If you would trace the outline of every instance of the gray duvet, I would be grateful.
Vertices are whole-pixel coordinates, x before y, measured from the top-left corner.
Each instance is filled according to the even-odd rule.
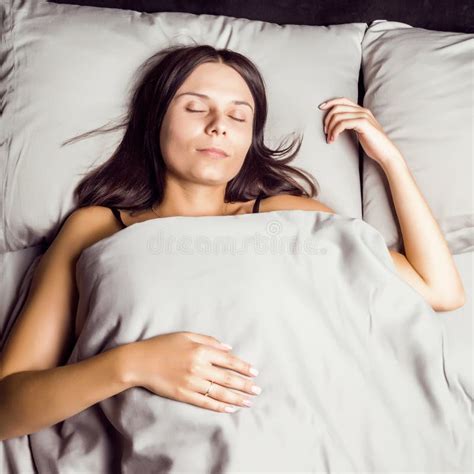
[[[29,436],[32,458],[40,473],[119,473],[344,472],[468,472],[472,470],[472,409],[468,410],[457,387],[447,381],[444,364],[444,334],[435,312],[414,289],[398,276],[381,234],[362,220],[317,211],[276,211],[267,213],[220,217],[171,217],[140,222],[92,245],[80,255],[76,274],[80,297],[76,323],[82,328],[68,363],[74,363],[122,344],[169,332],[188,331],[210,335],[233,346],[232,353],[256,366],[260,372],[255,381],[264,389],[254,400],[254,406],[232,414],[220,413],[161,397],[141,387],[131,388],[66,420]]]

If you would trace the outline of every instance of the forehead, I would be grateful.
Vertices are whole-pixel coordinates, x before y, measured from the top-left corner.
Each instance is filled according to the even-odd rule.
[[[253,97],[247,84],[240,74],[232,68],[224,64],[216,63],[206,63],[198,66],[193,71],[186,79],[176,92],[174,100],[179,100],[185,98],[199,98],[205,100],[213,100],[217,102],[231,102],[239,104],[248,105],[253,111],[254,107]]]

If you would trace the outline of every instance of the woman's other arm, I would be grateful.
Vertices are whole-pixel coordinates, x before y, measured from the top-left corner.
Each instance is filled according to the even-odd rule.
[[[29,370],[13,373],[0,379],[0,441],[32,433],[53,425],[82,411],[100,401],[115,395],[133,386],[122,377],[122,355],[126,349],[125,345],[107,351],[77,363],[43,370]]]
[[[394,262],[406,278],[418,291],[422,293],[436,311],[449,311],[462,307],[465,302],[465,293],[462,281],[444,236],[425,199],[422,195],[402,155],[397,154],[380,162],[389,183],[394,204],[400,225],[406,255],[390,250]]]
[[[75,313],[77,302],[77,290],[75,280],[75,267],[78,258],[83,249],[111,233],[114,227],[113,217],[108,209],[96,206],[76,210],[67,218],[55,239],[42,257],[35,271],[26,302],[14,325],[0,357],[0,440],[30,433],[69,417],[101,400],[125,390],[129,385],[121,379],[121,348],[114,349],[78,363],[65,366],[59,366],[66,362],[74,344]]]
[[[462,281],[444,236],[438,224],[414,179],[401,153],[385,133],[371,111],[344,97],[330,100],[318,107],[328,111],[324,119],[324,130],[327,135],[328,144],[333,142],[345,130],[354,130],[366,155],[381,166],[388,180],[396,213],[399,221],[404,245],[405,255],[390,250],[390,253],[399,272],[404,279],[420,292],[436,311],[448,311],[462,307],[465,302],[465,292]]]

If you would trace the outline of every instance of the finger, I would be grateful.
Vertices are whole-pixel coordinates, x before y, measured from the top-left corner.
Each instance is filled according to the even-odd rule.
[[[329,111],[324,120],[324,133],[328,133],[327,132],[331,127],[331,120],[332,120],[340,114],[342,113],[346,113],[350,112],[354,113],[358,111],[360,111],[360,107],[356,107],[344,105],[339,105],[334,107]]]
[[[327,109],[331,107],[336,104],[354,105],[357,106],[359,105],[346,97],[338,97],[340,98],[335,98],[327,101],[320,105],[319,107],[322,109]]]
[[[214,365],[234,370],[235,371],[251,377],[258,375],[258,371],[254,373],[250,370],[256,370],[251,364],[237,357],[231,353],[225,353],[218,351],[212,351],[208,361]]]
[[[221,368],[210,366],[202,369],[202,377],[205,379],[212,380],[221,386],[236,390],[243,393],[255,396],[261,393],[261,388],[255,385],[254,380],[243,377],[234,372]]]
[[[190,338],[196,342],[214,347],[217,349],[222,350],[228,351],[233,347],[224,344],[214,337],[198,333],[194,333],[190,332],[191,333],[188,333]]]
[[[222,376],[216,371],[207,371],[207,374],[200,379],[196,377],[193,377],[187,387],[189,389],[197,393],[205,394],[208,389],[210,388],[208,395],[215,400],[242,407],[248,407],[252,405],[252,398],[257,394],[253,393],[250,394],[245,392],[221,385],[218,379]],[[210,380],[214,383],[209,387]]]
[[[355,129],[360,125],[363,120],[365,120],[365,117],[359,117],[361,118],[356,118],[344,120],[340,121],[334,128],[331,133],[331,135],[329,139],[330,141],[334,141],[340,133],[346,129]]]
[[[327,141],[333,141],[336,136],[336,128],[341,122],[349,119],[360,118],[366,116],[361,112],[342,112],[344,113],[339,113],[333,117],[328,125]],[[343,130],[339,130],[338,129],[339,133]]]
[[[202,408],[217,412],[227,412],[226,408],[232,409],[232,412],[242,409],[240,407],[217,400],[210,396],[211,395],[205,396],[200,393],[194,391],[183,389],[181,393],[179,401],[182,401],[196,406]],[[211,392],[215,389],[215,385],[213,384]]]
[[[232,405],[240,407],[244,407],[248,408],[253,405],[252,396],[244,392],[237,391],[227,387],[224,387],[214,381],[208,396],[210,396],[216,400],[222,402]]]

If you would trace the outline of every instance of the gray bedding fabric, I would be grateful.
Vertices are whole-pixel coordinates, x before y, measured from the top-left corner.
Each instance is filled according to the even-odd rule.
[[[397,275],[382,235],[362,220],[323,212],[294,210],[221,217],[170,217],[137,223],[91,246],[83,252],[77,264],[76,275],[80,296],[76,321],[82,329],[68,363],[79,361],[119,345],[174,331],[189,331],[210,335],[233,346],[232,352],[261,370],[255,381],[264,389],[251,406],[233,414],[219,413],[159,396],[141,387],[129,389],[53,426],[8,442],[8,472],[14,472],[15,448],[26,472],[29,453],[40,473],[182,473],[379,471],[464,472],[472,471],[472,394],[467,394],[445,373],[445,330],[438,316],[419,294]],[[29,451],[20,443],[28,439]]]

